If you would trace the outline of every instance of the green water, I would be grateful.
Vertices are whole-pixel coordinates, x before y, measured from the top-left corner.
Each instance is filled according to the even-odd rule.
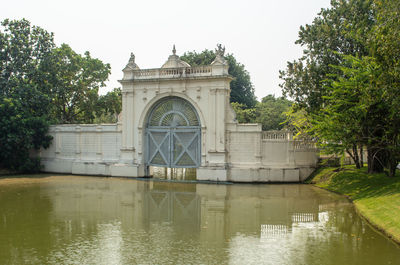
[[[0,264],[292,264],[400,264],[400,248],[370,228],[355,212],[352,205],[343,197],[308,185],[224,185],[157,182],[126,179],[70,176],[56,176],[34,179],[0,179]]]

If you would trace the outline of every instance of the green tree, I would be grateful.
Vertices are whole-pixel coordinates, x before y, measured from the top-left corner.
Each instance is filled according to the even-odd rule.
[[[370,151],[372,147],[368,139],[372,136],[376,136],[381,127],[377,126],[372,130],[368,127],[373,114],[377,103],[367,100],[369,87],[371,88],[370,77],[377,74],[376,68],[362,69],[360,67],[361,60],[351,56],[344,57],[348,66],[335,66],[342,74],[334,78],[329,89],[329,95],[324,98],[325,104],[318,113],[311,114],[311,132],[318,137],[320,144],[326,153],[331,153],[342,154],[346,152],[351,156],[355,163],[358,169],[362,166],[360,158],[363,155],[357,151],[364,145],[368,145]]]
[[[373,0],[331,0],[331,8],[322,9],[311,25],[300,26],[299,38],[295,43],[304,47],[303,56],[297,60],[292,62],[288,62],[286,70],[280,71],[280,77],[284,82],[280,85],[284,94],[292,98],[299,107],[304,108],[309,112],[318,112],[320,107],[324,105],[324,97],[329,95],[327,88],[326,80],[329,79],[331,74],[340,74],[339,70],[329,67],[332,65],[341,65],[343,61],[341,55],[363,56],[368,55],[369,50],[367,46],[369,33],[375,24],[375,19],[373,5]]]
[[[254,88],[251,82],[250,75],[243,64],[239,63],[233,55],[234,54],[228,54],[223,57],[228,61],[229,67],[228,73],[235,78],[231,83],[230,87],[231,89],[230,102],[237,102],[244,105],[248,108],[254,107],[257,101],[254,92]],[[216,57],[215,52],[206,49],[200,53],[194,52],[185,52],[180,58],[188,63],[192,66],[210,65]]]
[[[326,98],[326,104],[321,110],[319,114],[315,114],[313,118],[313,130],[320,137],[320,141],[324,142],[326,147],[341,149],[348,152],[348,148],[352,147],[354,152],[350,153],[357,166],[359,158],[355,147],[365,145],[368,149],[368,169],[370,173],[382,171],[385,167],[389,169],[389,175],[394,176],[399,157],[400,147],[398,143],[399,135],[399,103],[400,97],[391,93],[392,87],[386,84],[386,69],[373,57],[366,57],[358,58],[351,56],[344,56],[348,66],[336,66],[344,74],[332,82],[331,95]]]
[[[337,96],[326,105],[331,108],[349,100],[349,94],[357,91],[353,101],[353,109],[357,109],[360,115],[344,126],[347,130],[354,127],[356,135],[352,135],[353,140],[367,146],[368,150],[368,172],[379,172],[387,167],[390,176],[394,176],[400,157],[399,137],[400,133],[400,96],[398,92],[400,88],[400,45],[398,41],[400,34],[400,8],[397,1],[391,0],[376,0],[373,5],[376,23],[368,33],[367,46],[369,50],[368,56],[357,57],[349,55],[344,57],[345,64],[333,68],[339,69],[342,73],[333,84],[333,92],[341,91],[344,96],[338,103]],[[340,109],[342,116],[347,110]],[[344,141],[351,139],[349,135]],[[360,34],[355,31],[353,35]]]
[[[20,101],[13,98],[0,97],[0,167],[25,172],[35,172],[40,170],[40,159],[30,156],[30,152],[33,150],[38,150],[41,148],[47,148],[51,141],[52,137],[47,134],[49,125],[46,117],[42,116],[35,116],[25,110],[25,106],[22,105]]]
[[[257,117],[256,117],[255,121],[262,124],[262,130],[280,130],[284,128],[285,124],[286,117],[285,113],[291,108],[292,102],[284,97],[277,97],[277,98],[273,95],[268,95],[262,99],[261,102],[257,103],[256,108]]]
[[[114,123],[118,121],[118,115],[121,113],[122,109],[122,97],[121,88],[114,88],[114,89],[106,94],[99,97],[97,104],[95,123]]]
[[[47,74],[46,78],[44,81],[49,87],[51,91],[51,98],[52,102],[51,115],[58,123],[93,123],[99,98],[98,93],[99,88],[104,86],[110,72],[110,65],[104,63],[98,59],[92,58],[89,52],[85,52],[84,56],[76,53],[66,44],[62,44],[61,47],[53,49],[48,60],[41,65],[41,70]]]
[[[331,48],[327,50],[315,48],[321,43],[306,38],[304,42],[309,49],[304,52],[304,57],[300,59],[304,67],[280,73],[285,82],[282,86],[288,94],[295,97],[296,102],[301,109],[305,110],[308,121],[308,132],[316,137],[327,152],[339,153],[348,152],[359,168],[362,151],[362,147],[366,146],[368,150],[368,172],[380,172],[387,168],[390,176],[394,176],[400,157],[399,134],[400,136],[400,97],[398,92],[400,87],[400,45],[398,41],[400,34],[400,15],[398,1],[388,0],[363,1],[358,0],[332,1],[332,8],[328,9],[330,16],[321,16],[314,21],[313,25],[309,27],[311,35],[326,44],[332,43],[333,38],[324,39],[319,31],[334,32],[340,28],[338,39],[349,40],[346,46],[337,45],[336,49]],[[345,6],[353,16],[343,14],[341,10]],[[310,75],[319,76],[319,81],[307,79]],[[325,64],[320,58],[332,59],[329,64]],[[305,90],[308,81],[313,86],[311,90]],[[320,69],[323,65],[328,67],[323,72],[313,71]],[[333,24],[328,23],[338,15],[339,19]],[[300,32],[303,41],[305,37],[303,27]],[[313,96],[313,92],[317,92],[317,101]],[[323,27],[318,27],[321,18]],[[325,57],[330,54],[334,57]]]
[[[103,112],[112,113],[119,111],[118,102],[114,103],[115,96],[99,97],[98,90],[104,83],[110,72],[110,66],[97,59],[92,58],[88,51],[82,56],[74,52],[68,45],[64,44],[56,48],[53,39],[53,34],[35,26],[31,26],[30,22],[24,19],[20,20],[6,20],[1,23],[0,34],[0,151],[0,166],[7,168],[24,171],[33,171],[41,169],[39,160],[30,156],[32,151],[49,146],[51,138],[47,133],[50,122],[66,123],[79,122],[88,123],[93,122],[97,113]],[[117,90],[113,92],[118,94]]]
[[[53,35],[38,27],[33,26],[26,20],[6,20],[1,23],[3,31],[0,31],[0,151],[0,167],[24,171],[36,171],[40,169],[39,160],[30,156],[31,150],[38,150],[49,146],[51,138],[47,133],[49,123],[47,113],[51,103],[49,88],[43,82],[43,73],[40,69],[40,65],[46,60],[54,47]]]
[[[375,0],[376,15],[377,21],[370,38],[369,45],[371,48],[370,57],[363,58],[363,67],[368,69],[377,65],[380,74],[371,78],[374,82],[374,91],[378,91],[373,95],[375,101],[379,100],[378,110],[384,114],[376,118],[377,125],[382,127],[382,132],[380,138],[375,138],[372,142],[377,144],[378,151],[383,149],[387,157],[386,166],[389,170],[389,176],[395,176],[396,167],[400,160],[400,58],[400,6],[398,0]],[[375,126],[372,123],[370,127]]]
[[[232,102],[231,105],[236,114],[236,118],[239,123],[256,123],[257,113],[255,108],[249,108],[245,105],[237,102]]]
[[[293,98],[298,109],[304,109],[308,120],[307,124],[312,124],[315,128],[309,127],[308,133],[319,139],[327,152],[343,152],[347,150],[355,160],[357,165],[359,148],[363,146],[360,134],[356,136],[351,134],[358,132],[362,128],[354,128],[358,123],[352,123],[350,118],[342,113],[336,113],[344,110],[328,105],[334,103],[332,96],[339,96],[338,87],[334,88],[334,82],[346,76],[342,67],[351,66],[351,62],[345,59],[343,55],[353,56],[360,58],[369,54],[370,50],[368,43],[372,30],[376,24],[376,20],[373,0],[332,0],[330,8],[322,9],[311,25],[300,26],[299,38],[295,43],[305,47],[302,58],[288,63],[286,71],[280,71],[280,78],[284,81],[281,85],[284,94]],[[342,102],[342,108],[350,107],[347,103]],[[347,86],[343,79],[340,84]],[[345,121],[349,127],[345,128]]]
[[[48,87],[42,82],[43,72],[39,69],[41,64],[47,60],[52,50],[55,46],[53,40],[53,35],[47,32],[42,28],[30,25],[30,22],[24,19],[20,20],[13,20],[5,19],[1,24],[4,31],[0,31],[0,95],[7,98],[12,98],[19,101],[21,105],[33,115],[39,116],[47,114],[47,109],[51,102],[49,96],[50,92]]]
[[[297,139],[306,139],[310,138],[309,131],[311,127],[310,120],[307,113],[304,109],[300,108],[294,104],[292,104],[288,111],[284,113],[285,115],[285,121],[284,123],[286,128],[291,131],[295,133],[294,137]]]
[[[231,103],[232,106],[236,114],[237,121],[240,123],[261,123],[263,130],[282,130],[285,126],[286,117],[285,113],[288,112],[292,104],[292,102],[282,97],[277,98],[273,95],[269,95],[264,97],[261,102],[257,102],[256,106],[253,108],[248,108],[243,104],[235,102]]]

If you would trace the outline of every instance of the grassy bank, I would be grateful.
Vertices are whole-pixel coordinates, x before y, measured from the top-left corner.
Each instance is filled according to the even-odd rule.
[[[390,178],[383,174],[368,174],[366,168],[358,169],[352,166],[348,166],[341,169],[337,168],[322,168],[316,171],[308,181],[319,187],[343,194],[349,197],[354,203],[358,212],[377,228],[400,244],[400,177],[399,173],[395,178]]]

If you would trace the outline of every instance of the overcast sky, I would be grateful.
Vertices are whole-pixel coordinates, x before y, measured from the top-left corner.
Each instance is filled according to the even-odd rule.
[[[112,70],[107,87],[100,92],[104,93],[119,85],[118,80],[122,78],[122,70],[128,61],[131,51],[136,55],[136,62],[140,68],[159,68],[172,52],[172,45],[176,44],[177,54],[181,55],[186,51],[201,51],[205,49],[215,49],[217,42],[226,46],[226,52],[233,53],[237,60],[244,64],[250,75],[255,88],[256,96],[260,99],[268,94],[281,95],[279,71],[285,68],[286,63],[301,56],[302,48],[294,44],[297,38],[300,25],[310,24],[320,10],[329,6],[330,0],[266,0],[262,1],[250,0],[213,0],[192,1],[188,0],[147,0],[137,1],[109,0],[105,1],[65,0],[61,1],[51,0],[2,1],[0,12],[0,19],[10,18],[15,19],[27,18],[33,25],[37,25],[55,34],[56,44],[67,43],[79,54],[89,50],[92,56],[111,64]]]

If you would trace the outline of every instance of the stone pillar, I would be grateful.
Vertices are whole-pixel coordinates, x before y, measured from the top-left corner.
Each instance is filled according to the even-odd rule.
[[[102,131],[102,126],[98,125],[97,127],[96,125],[96,148],[97,146],[96,155],[96,160],[98,161],[102,161],[103,159],[103,148],[102,143],[103,143],[102,139],[102,135],[103,129]]]
[[[216,96],[216,89],[211,89],[209,95],[209,122],[210,126],[208,130],[208,144],[209,152],[216,152],[216,134],[217,124],[216,115],[217,115],[216,111],[217,107],[216,108],[217,103]]]
[[[55,158],[58,158],[60,156],[62,143],[62,138],[61,131],[59,127],[56,127],[55,130]]]
[[[121,162],[132,164],[134,159],[134,153],[135,149],[133,145],[134,135],[134,108],[133,104],[134,96],[134,91],[126,91],[122,93],[123,103],[123,118],[122,137],[121,160]]]
[[[75,158],[78,161],[82,160],[81,159],[81,128],[80,126],[76,126],[75,128],[76,136],[76,141]]]
[[[127,115],[127,92],[122,92],[122,141],[121,145],[122,149],[126,149],[127,145],[127,141],[126,137],[127,137],[126,133],[128,124]]]

